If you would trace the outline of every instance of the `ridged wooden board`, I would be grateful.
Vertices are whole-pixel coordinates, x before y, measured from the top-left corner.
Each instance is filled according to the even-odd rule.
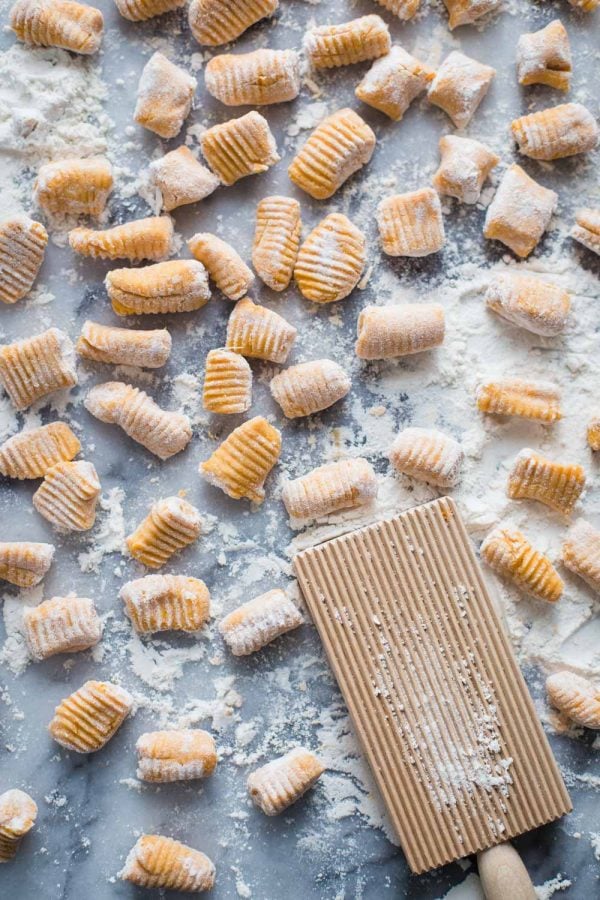
[[[491,600],[465,528],[453,500],[443,498],[297,554],[294,565],[303,592],[410,867],[418,874],[504,841],[557,818],[573,808],[524,681]]]

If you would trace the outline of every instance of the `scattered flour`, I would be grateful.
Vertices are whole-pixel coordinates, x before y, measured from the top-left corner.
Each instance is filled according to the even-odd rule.
[[[125,491],[120,487],[114,487],[106,495],[102,495],[100,499],[100,509],[102,514],[92,534],[91,541],[91,549],[79,554],[78,560],[82,572],[98,572],[102,560],[106,554],[123,552],[125,547],[125,527],[123,505],[125,498]]]
[[[542,886],[536,886],[535,889],[538,900],[549,900],[557,892],[566,890],[572,886],[572,881],[563,878],[560,872],[557,876],[547,881]]]

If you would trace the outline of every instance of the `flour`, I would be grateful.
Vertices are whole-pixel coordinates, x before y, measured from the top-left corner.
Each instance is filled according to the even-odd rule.
[[[125,493],[121,487],[114,487],[107,494],[101,496],[99,504],[100,510],[100,515],[91,538],[91,549],[79,554],[78,560],[82,572],[98,572],[102,560],[106,554],[119,553],[125,551],[125,526],[123,508]]]
[[[27,667],[31,658],[22,630],[24,606],[37,606],[43,598],[43,584],[30,589],[22,589],[16,598],[11,594],[7,593],[3,595],[3,614],[6,639],[0,651],[0,662],[7,666],[15,674],[21,674]]]
[[[560,872],[557,876],[547,881],[542,886],[536,886],[535,890],[538,900],[549,900],[559,891],[566,890],[572,886],[572,881],[563,878]]]

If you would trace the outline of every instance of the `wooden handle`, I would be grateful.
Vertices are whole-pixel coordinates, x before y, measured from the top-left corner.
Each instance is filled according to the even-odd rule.
[[[530,877],[518,853],[510,843],[505,843],[480,852],[477,856],[480,880],[486,900],[536,900],[536,894]]]

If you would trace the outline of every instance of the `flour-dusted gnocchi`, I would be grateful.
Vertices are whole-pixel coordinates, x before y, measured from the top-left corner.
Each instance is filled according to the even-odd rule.
[[[317,26],[311,29],[305,34],[303,45],[310,66],[315,69],[323,69],[339,67],[374,59],[383,56],[390,51],[391,41],[388,27],[380,16],[371,14],[341,24]]]
[[[381,201],[377,208],[377,221],[382,249],[385,254],[392,256],[423,257],[439,251],[445,243],[445,233],[439,196],[433,188],[423,188],[407,193],[393,195]]]
[[[357,457],[323,465],[300,477],[286,482],[282,491],[282,499],[290,518],[297,520],[310,520],[319,518],[344,509],[354,508],[367,504],[377,496],[377,478],[371,464],[365,458]]]
[[[535,500],[567,516],[571,514],[585,486],[585,473],[581,465],[575,464],[564,464],[550,460],[530,448],[524,448],[517,456],[509,474],[507,493],[511,499],[522,499]]]
[[[122,268],[109,271],[104,282],[114,311],[120,316],[188,312],[202,308],[211,299],[207,272],[203,265],[195,260],[174,260],[139,268]]]
[[[600,594],[600,532],[583,519],[579,519],[569,528],[562,546],[562,560],[566,567],[581,578],[595,591]]]
[[[366,243],[364,235],[346,216],[340,213],[330,213],[310,233],[299,250],[294,271],[294,277],[299,290],[305,298],[318,303],[328,303],[340,301],[349,295],[359,282],[366,263]]]
[[[546,681],[546,692],[552,705],[578,725],[595,730],[600,729],[600,690],[589,680],[568,670],[564,670],[551,674]]]
[[[203,393],[203,406],[206,411],[221,414],[237,414],[245,412],[250,408],[252,401],[252,388],[253,380],[252,371],[246,359],[239,354],[225,348],[217,348],[209,352],[206,359]]]
[[[185,0],[114,0],[120,14],[127,20],[136,22],[140,21],[144,21],[185,6]]]
[[[219,631],[234,656],[249,655],[259,650],[280,636],[300,626],[303,622],[303,618],[298,608],[282,589],[274,589],[245,603],[227,615],[219,624]]]
[[[450,118],[456,127],[462,129],[469,123],[486,94],[496,73],[495,69],[457,51],[452,51],[440,66],[428,90],[428,101],[441,108]]]
[[[88,320],[84,324],[76,346],[77,353],[84,358],[109,364],[156,368],[163,366],[169,358],[172,343],[170,334],[166,329],[148,330],[128,329],[102,325]]]
[[[516,60],[518,82],[523,85],[542,84],[567,92],[570,87],[572,71],[571,49],[568,34],[562,22],[557,19],[538,31],[521,35],[517,43]]]
[[[70,462],[66,461],[57,464],[47,471],[42,483],[32,498],[35,510],[60,531],[86,531],[92,528],[95,521],[97,504],[100,496],[101,486],[96,470],[92,463],[85,461]]]
[[[114,683],[90,680],[86,682],[76,691],[67,697],[56,707],[54,716],[49,725],[49,731],[52,738],[67,749],[82,753],[97,752],[113,737],[133,708],[133,699],[127,691]]]
[[[80,452],[81,444],[67,423],[55,422],[47,425],[20,432],[9,439],[0,446],[0,475],[21,480],[43,478],[48,470],[61,461],[70,461]]]
[[[554,160],[588,152],[597,146],[599,132],[597,123],[594,117],[581,103],[566,103],[524,116],[512,121],[511,130],[521,154],[539,160]]]
[[[499,241],[507,246],[518,256],[523,258],[529,256],[537,245],[548,226],[557,205],[558,197],[556,193],[535,181],[518,164],[512,164],[505,172],[492,202],[488,208],[485,221],[484,234],[485,238]]]
[[[592,451],[600,451],[600,415],[594,415],[588,423],[586,435],[588,445]]]
[[[68,0],[17,0],[10,12],[10,27],[21,41],[34,46],[55,47],[86,55],[95,54],[99,49],[101,44],[104,24],[101,11],[91,6]]]
[[[287,418],[304,417],[326,409],[347,395],[351,386],[351,379],[339,364],[329,359],[320,359],[292,366],[271,378],[270,387],[271,393]]]
[[[209,93],[227,106],[249,105],[254,106],[274,104],[292,100],[297,97],[301,87],[300,68],[300,58],[297,52],[291,49],[277,50],[262,48],[249,53],[239,54],[224,54],[216,56],[209,60],[205,68],[205,84]]]
[[[529,595],[548,602],[557,602],[563,593],[563,583],[551,562],[544,554],[534,548],[523,534],[519,530],[512,528],[498,527],[489,534],[481,545],[481,556],[493,570],[503,578],[513,581],[517,587]]]
[[[9,789],[0,795],[0,863],[5,863],[14,858],[22,840],[33,827],[37,817],[38,808],[33,799],[26,793],[18,789]]]
[[[485,301],[489,309],[513,324],[535,334],[546,336],[555,336],[563,332],[566,326],[571,305],[570,294],[555,284],[543,281],[528,273],[507,271],[494,273],[485,294]]]
[[[200,579],[178,575],[150,575],[125,583],[119,594],[125,605],[126,612],[137,632],[147,634],[165,631],[195,632],[202,628],[210,617],[210,595],[207,587]]]
[[[161,459],[165,460],[182,451],[193,437],[189,418],[182,413],[164,410],[149,396],[142,390],[122,382],[113,381],[100,384],[91,389],[83,403],[91,415],[103,422],[120,426],[128,436],[143,446]]]
[[[398,45],[393,45],[388,54],[375,61],[372,67],[356,88],[355,93],[358,99],[382,112],[395,121],[399,121],[414,100],[427,89],[436,74],[433,70],[411,55]]]
[[[456,440],[438,430],[415,427],[409,427],[401,431],[396,438],[389,453],[390,462],[397,471],[420,481],[428,482],[442,488],[453,487],[458,483],[464,456],[461,446]]]
[[[0,303],[13,304],[27,295],[32,287],[43,262],[49,235],[43,225],[24,215],[17,215],[0,222]]]
[[[285,362],[297,335],[297,330],[281,316],[265,307],[253,303],[248,297],[237,303],[229,317],[226,344],[226,348],[247,357],[256,358],[281,364]]]
[[[190,28],[194,37],[200,44],[210,46],[218,46],[233,41],[254,24],[264,18],[272,16],[279,6],[279,0],[223,0],[191,0],[188,17]]]
[[[396,16],[401,20],[405,21],[413,18],[420,7],[420,0],[375,0],[378,4]]]
[[[247,499],[257,504],[262,503],[265,497],[264,484],[267,476],[279,458],[281,447],[281,433],[263,417],[257,416],[238,427],[227,437],[208,459],[200,464],[199,472],[209,483],[219,488],[234,499]]]
[[[32,656],[36,661],[41,661],[57,654],[78,652],[90,648],[98,643],[102,635],[102,624],[92,599],[72,595],[64,597],[57,597],[44,601],[35,607],[26,607],[23,617],[23,629],[27,645]]]
[[[212,775],[217,765],[217,753],[214,739],[208,732],[200,729],[175,729],[143,733],[138,739],[136,745],[138,759],[137,778],[150,783],[168,783],[203,778]]]
[[[123,869],[118,873],[121,879],[145,888],[157,888],[196,893],[211,890],[215,880],[215,867],[211,860],[203,853],[168,837],[144,834],[139,838],[127,857]]]
[[[570,5],[579,10],[586,12],[591,12],[598,8],[600,4],[600,0],[569,0]]]
[[[453,30],[458,27],[464,25],[473,24],[490,13],[497,10],[501,5],[501,0],[444,0],[444,4],[448,10],[449,16],[449,29]]]
[[[422,352],[435,348],[443,343],[445,332],[445,319],[443,307],[438,304],[401,304],[390,306],[376,306],[370,305],[364,308],[359,315],[357,326],[357,341],[355,347],[356,354],[360,359],[370,360],[389,359]]]
[[[54,558],[55,548],[52,544],[32,542],[9,541],[11,542],[0,542],[0,579],[22,588],[30,588],[40,583],[48,572]]]
[[[35,202],[49,215],[86,215],[97,217],[104,211],[108,197],[113,187],[112,167],[108,161],[101,157],[81,158],[69,158],[48,163],[40,167],[33,188]]]
[[[181,206],[198,202],[209,196],[220,184],[220,180],[207,167],[202,164],[186,146],[183,145],[154,161],[149,165],[147,184],[160,194],[159,205],[168,212]]]
[[[159,500],[153,505],[148,515],[125,541],[132,556],[149,568],[156,569],[161,568],[175,553],[196,541],[201,533],[201,518],[198,510],[192,505],[178,496],[174,496]]]
[[[145,260],[158,261],[165,259],[172,253],[174,232],[172,221],[169,216],[144,218],[103,230],[98,230],[81,227],[76,228],[69,232],[69,244],[76,253],[94,258],[111,259],[127,259],[133,262]]]
[[[275,759],[251,773],[247,782],[248,792],[254,804],[269,816],[278,815],[294,803],[316,783],[325,770],[325,766],[314,754],[302,747],[297,747],[281,757]]]
[[[197,233],[187,241],[187,245],[194,257],[204,265],[210,277],[225,296],[234,301],[244,297],[254,281],[254,275],[235,249],[229,244],[214,234],[204,233]]]
[[[346,182],[348,178],[369,162],[375,148],[376,139],[373,131],[359,115],[349,108],[344,108],[325,118],[316,128],[293,160],[288,169],[289,178],[301,189],[315,199],[328,199]]]
[[[137,101],[134,113],[134,119],[136,123],[165,139],[170,139],[176,137],[190,112],[197,85],[196,79],[183,69],[177,66],[161,53],[157,51],[147,62],[142,72],[138,86]]]
[[[478,409],[484,413],[500,416],[511,416],[540,421],[551,424],[562,418],[560,399],[560,392],[557,386],[549,382],[541,381],[528,381],[518,378],[505,378],[481,384],[477,389],[476,400]]]
[[[439,140],[440,165],[432,179],[433,186],[440,194],[455,197],[462,203],[475,204],[479,199],[483,185],[492,170],[500,162],[500,157],[479,141],[469,138],[452,135],[445,135]]]
[[[302,223],[300,205],[297,200],[285,196],[273,195],[265,198],[259,202],[256,212],[256,222],[252,255],[252,262],[258,275],[268,287],[278,292],[286,289],[291,280],[299,249]]]
[[[600,255],[600,209],[579,209],[576,213],[576,222],[571,231],[571,237],[593,252]]]
[[[65,332],[53,327],[42,333],[10,344],[0,346],[0,381],[16,410],[24,410],[37,401],[57,391],[73,387],[78,381],[75,366],[75,356],[73,344]]]
[[[261,114],[254,110],[245,115],[214,126],[206,130],[201,137],[201,150],[208,164],[224,185],[232,185],[240,179],[251,175],[263,173],[280,160],[275,140],[267,121]]]

